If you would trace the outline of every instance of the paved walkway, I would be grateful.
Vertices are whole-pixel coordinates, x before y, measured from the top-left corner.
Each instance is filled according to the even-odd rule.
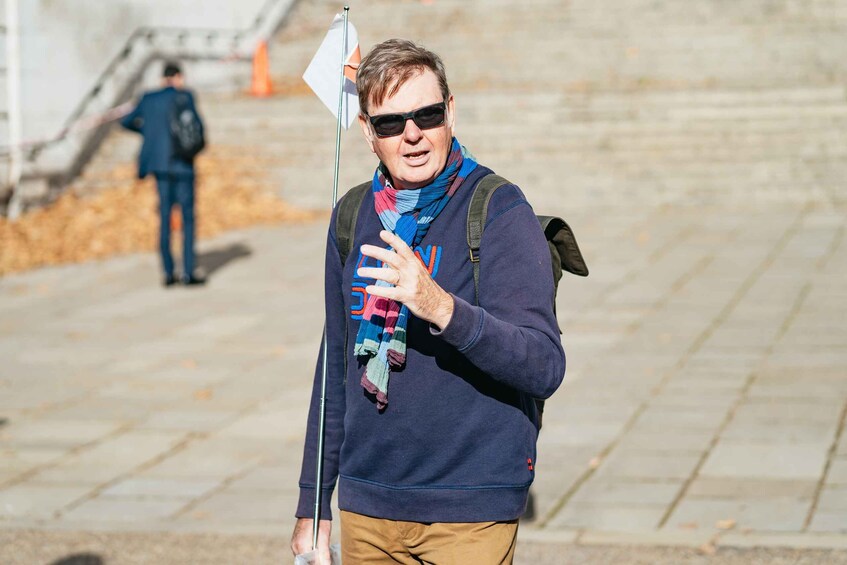
[[[565,386],[549,401],[541,437],[535,497],[538,519],[520,531],[524,542],[672,544],[694,547],[768,545],[847,548],[847,442],[844,432],[847,409],[847,315],[845,216],[839,209],[771,207],[754,209],[701,208],[583,209],[569,216],[593,273],[588,279],[564,278],[558,304],[569,365]],[[287,536],[291,526],[308,394],[322,323],[320,284],[324,224],[237,231],[201,245],[201,260],[212,272],[208,287],[161,289],[153,253],[0,278],[0,530],[156,531]]]
[[[592,273],[588,279],[564,278],[558,307],[569,364],[565,385],[547,404],[534,489],[537,520],[521,527],[520,563],[674,563],[714,551],[728,563],[826,563],[846,560],[847,541],[847,328],[844,170],[847,165],[843,5],[825,0],[810,11],[774,10],[764,4],[706,2],[693,13],[672,2],[599,3],[546,1],[520,4],[459,0],[417,3],[377,0],[353,8],[363,47],[385,38],[385,21],[443,54],[457,96],[459,137],[487,164],[523,185],[536,209],[566,216],[578,235]],[[323,317],[320,297],[324,224],[237,231],[199,246],[212,282],[204,289],[161,289],[153,253],[0,278],[0,563],[45,563],[98,544],[110,562],[235,562],[276,563],[292,526],[307,400]],[[253,156],[275,190],[295,206],[325,206],[332,173],[325,160],[334,150],[332,118],[299,79],[338,4],[302,1],[271,47],[276,82],[292,92],[266,100],[201,93],[200,103],[215,143]],[[115,132],[86,170],[88,188],[110,183],[109,172],[135,155],[138,139]],[[344,138],[342,184],[347,187],[371,174],[373,159],[355,131]],[[745,546],[793,547],[745,552]]]

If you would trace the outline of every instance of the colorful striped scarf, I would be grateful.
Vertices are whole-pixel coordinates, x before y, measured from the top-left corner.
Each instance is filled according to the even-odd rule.
[[[427,232],[431,223],[438,215],[465,179],[477,166],[475,159],[454,137],[445,168],[431,184],[419,189],[395,189],[391,184],[383,164],[376,169],[372,185],[376,211],[384,228],[401,237],[413,251]],[[406,306],[386,298],[369,296],[366,304],[354,349],[355,355],[368,358],[360,384],[371,394],[375,395],[378,410],[384,409],[387,404],[387,390],[390,370],[399,368],[406,362],[406,328],[409,314]],[[392,286],[387,282],[377,281],[376,286]]]

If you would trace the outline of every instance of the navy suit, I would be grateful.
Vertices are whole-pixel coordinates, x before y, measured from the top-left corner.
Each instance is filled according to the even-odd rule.
[[[170,127],[170,119],[177,94],[186,95],[192,110],[196,111],[193,95],[187,91],[168,86],[162,89],[144,94],[135,109],[121,120],[122,126],[143,136],[143,141],[138,160],[138,174],[141,179],[151,173],[155,176],[160,200],[160,251],[166,276],[173,276],[174,265],[170,247],[170,213],[174,204],[180,204],[183,221],[183,277],[192,276],[194,266],[194,235],[195,231],[194,212],[194,162],[174,157]]]

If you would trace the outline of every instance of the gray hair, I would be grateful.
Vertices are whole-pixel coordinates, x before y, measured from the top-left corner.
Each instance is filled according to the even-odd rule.
[[[428,69],[436,75],[444,100],[448,99],[450,94],[443,62],[438,55],[411,41],[403,39],[389,39],[377,45],[362,59],[357,72],[356,83],[361,111],[367,115],[369,104],[379,105],[388,97],[393,96],[404,83]]]

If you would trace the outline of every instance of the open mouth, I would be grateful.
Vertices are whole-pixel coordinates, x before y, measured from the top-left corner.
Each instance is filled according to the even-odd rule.
[[[417,151],[404,154],[404,158],[413,161],[424,159],[428,155],[429,151]]]

